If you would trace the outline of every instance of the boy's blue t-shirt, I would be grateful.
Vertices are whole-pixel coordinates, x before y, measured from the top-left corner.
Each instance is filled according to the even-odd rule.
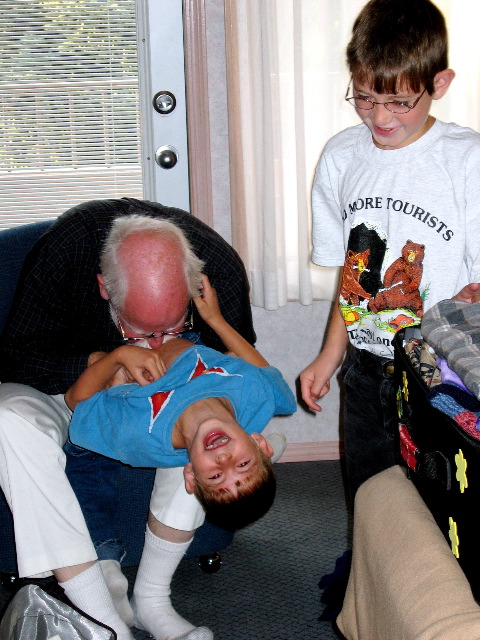
[[[261,432],[275,414],[289,415],[296,411],[295,398],[279,370],[271,366],[260,368],[250,364],[239,358],[224,355],[205,346],[194,345],[182,353],[174,362],[163,377],[144,387],[136,383],[121,385],[97,393],[87,400],[78,404],[73,414],[70,426],[70,438],[73,443],[87,449],[136,467],[169,467],[184,466],[188,461],[187,449],[174,449],[171,441],[174,424],[183,411],[195,401],[209,397],[220,397],[228,399],[232,404],[237,422],[248,433]]]

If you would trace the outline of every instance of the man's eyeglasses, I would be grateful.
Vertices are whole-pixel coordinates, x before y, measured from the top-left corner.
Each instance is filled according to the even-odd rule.
[[[415,108],[427,89],[425,88],[423,91],[413,103],[409,104],[408,102],[395,100],[381,103],[377,102],[366,96],[355,96],[347,97],[352,83],[351,79],[344,99],[357,109],[364,110],[373,110],[376,104],[382,105],[389,111],[396,114],[405,114]]]
[[[145,334],[133,337],[126,336],[124,327],[120,316],[110,303],[110,305],[115,315],[122,338],[124,343],[133,345],[138,342],[150,339],[159,338],[166,336],[172,336],[176,337],[193,330],[193,310],[192,310],[191,301],[187,310],[187,314],[189,314],[189,319],[185,321],[182,329],[178,330],[171,330],[149,333],[151,334]]]

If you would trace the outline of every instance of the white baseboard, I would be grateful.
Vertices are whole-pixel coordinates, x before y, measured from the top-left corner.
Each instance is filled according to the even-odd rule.
[[[291,443],[287,444],[286,450],[278,462],[299,462],[310,461],[333,460],[338,460],[343,454],[342,441],[325,441],[323,442],[311,442]]]

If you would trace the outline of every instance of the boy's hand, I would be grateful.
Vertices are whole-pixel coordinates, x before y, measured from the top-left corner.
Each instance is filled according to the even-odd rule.
[[[109,389],[112,387],[120,385],[134,382],[133,378],[125,367],[120,366],[118,370],[111,378],[106,385],[104,389]]]
[[[300,374],[301,392],[302,398],[309,408],[318,412],[323,411],[317,401],[326,395],[330,390],[330,380],[340,365],[342,359],[339,352],[335,355],[324,349],[311,364],[304,369]]]
[[[201,295],[193,297],[193,300],[202,319],[210,326],[217,321],[223,319],[219,306],[216,291],[211,285],[208,278],[205,274],[202,274]]]
[[[87,363],[87,367],[88,367],[107,355],[108,355],[108,352],[98,351],[97,352],[93,352],[88,356]]]
[[[330,382],[329,378],[325,379],[324,375],[322,375],[322,369],[318,367],[316,360],[314,362],[302,371],[300,375],[301,391],[302,398],[303,400],[309,408],[317,412],[323,411],[317,401],[329,392],[330,388]]]
[[[121,365],[116,372],[105,386],[105,389],[108,389],[112,387],[127,383],[130,383],[134,381],[126,369]],[[87,367],[91,366],[101,359],[109,355],[109,352],[92,352],[88,358]]]
[[[192,298],[201,317],[218,336],[222,341],[227,351],[232,352],[254,366],[261,367],[268,366],[268,363],[262,355],[226,321],[221,312],[215,290],[211,285],[207,276],[202,273],[201,280],[201,288],[202,294]]]
[[[480,301],[480,283],[470,283],[463,288],[460,292],[455,295],[452,299],[455,300],[468,303],[475,303]]]
[[[149,384],[158,379],[165,374],[167,369],[162,359],[156,350],[130,345],[125,345],[118,348],[113,352],[116,359],[121,366],[109,383],[108,388],[116,385],[134,381],[143,386]]]

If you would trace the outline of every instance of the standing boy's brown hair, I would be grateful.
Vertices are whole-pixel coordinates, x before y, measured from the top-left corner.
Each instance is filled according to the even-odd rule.
[[[352,37],[347,49],[347,63],[351,74],[359,84],[366,85],[379,94],[395,94],[407,88],[415,93],[425,88],[430,96],[434,93],[433,79],[437,73],[448,68],[448,36],[444,17],[438,8],[429,0],[370,0],[364,7],[354,23]]]

